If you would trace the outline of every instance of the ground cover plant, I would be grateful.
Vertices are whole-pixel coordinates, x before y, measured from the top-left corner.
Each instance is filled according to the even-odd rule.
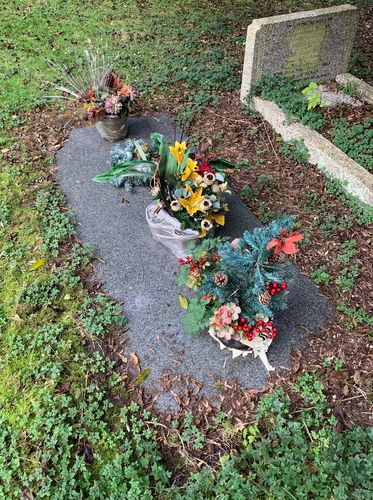
[[[345,104],[334,107],[329,107],[331,100],[322,101],[322,89],[313,81],[307,87],[305,81],[295,81],[289,78],[278,76],[264,76],[252,92],[263,98],[274,102],[282,108],[289,122],[297,119],[312,129],[319,131],[350,157],[370,172],[373,168],[373,140],[372,115],[373,107],[368,104],[358,107],[353,107]],[[300,145],[296,148],[294,143],[291,149],[285,143],[285,151],[281,151],[288,155],[293,151],[291,158],[296,159],[297,149],[300,149]],[[307,153],[302,154],[298,152],[301,157],[306,158]]]
[[[167,2],[168,18],[159,19],[160,2],[127,2],[125,7],[105,0],[99,6],[84,2],[38,2],[7,1],[0,20],[2,39],[0,87],[2,128],[0,140],[0,490],[4,498],[140,498],[220,498],[274,497],[367,498],[372,489],[371,432],[366,428],[371,422],[371,414],[367,339],[372,323],[369,304],[371,271],[366,259],[371,241],[371,214],[349,197],[337,183],[326,180],[320,172],[282,156],[276,136],[255,116],[248,117],[240,108],[237,87],[242,45],[248,19],[301,8],[292,2],[222,3]],[[61,59],[88,40],[109,40],[114,51],[129,43],[135,49],[127,62],[132,83],[141,71],[140,88],[154,92],[152,109],[168,110],[196,104],[198,117],[194,111],[187,116],[200,136],[219,138],[220,156],[241,161],[241,172],[232,181],[262,222],[285,209],[296,214],[301,227],[307,232],[298,263],[307,274],[321,268],[331,281],[319,285],[341,311],[337,320],[296,357],[290,370],[269,380],[268,396],[215,382],[223,403],[220,412],[190,391],[181,396],[181,412],[174,419],[148,412],[150,404],[141,386],[146,374],[134,353],[123,355],[122,344],[126,328],[125,311],[100,293],[100,286],[85,279],[92,276],[92,251],[74,236],[74,219],[50,174],[56,150],[60,148],[70,128],[79,123],[73,111],[41,106],[45,92],[42,82],[51,78],[45,60]],[[214,96],[214,106],[207,108],[188,93],[188,88]],[[182,97],[174,98],[172,85],[183,80],[186,90]],[[316,7],[318,2],[306,2],[304,8]],[[165,92],[155,92],[160,84]]]

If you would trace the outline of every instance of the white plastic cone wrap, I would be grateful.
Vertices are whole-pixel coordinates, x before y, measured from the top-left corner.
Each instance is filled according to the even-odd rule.
[[[190,229],[182,230],[180,228],[180,222],[175,218],[169,215],[166,211],[162,209],[157,213],[155,211],[158,205],[152,204],[146,207],[146,219],[154,240],[159,242],[166,247],[170,249],[173,254],[178,258],[185,258],[187,254],[187,250],[190,244],[199,240],[200,233],[198,231]]]

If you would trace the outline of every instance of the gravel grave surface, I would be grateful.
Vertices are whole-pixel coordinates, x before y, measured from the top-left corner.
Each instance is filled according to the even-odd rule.
[[[66,195],[69,207],[75,212],[78,224],[78,233],[82,240],[93,246],[102,262],[96,261],[97,278],[106,293],[120,303],[129,320],[129,328],[126,334],[125,354],[136,353],[143,369],[150,368],[150,373],[143,386],[157,399],[159,409],[174,413],[179,409],[173,395],[182,389],[183,379],[195,380],[199,388],[216,404],[219,400],[215,382],[236,379],[243,388],[263,389],[268,375],[260,359],[250,355],[245,358],[233,359],[229,350],[220,351],[215,341],[208,334],[188,335],[183,332],[183,311],[179,304],[177,278],[179,267],[177,260],[166,248],[152,239],[145,220],[145,208],[152,200],[147,188],[136,188],[130,193],[107,184],[98,184],[91,180],[96,174],[107,170],[107,163],[113,144],[100,139],[96,128],[75,129],[64,146],[58,153],[57,179]],[[320,327],[335,316],[334,308],[312,281],[295,268],[296,277],[289,291],[288,309],[275,317],[278,334],[268,352],[269,362],[277,369],[289,366],[292,348],[303,345],[310,329],[317,334]],[[168,115],[160,114],[151,116],[131,117],[129,124],[129,137],[148,139],[152,131],[163,133],[168,140],[180,139],[180,131],[176,130]],[[230,196],[230,208],[223,233],[233,237],[239,237],[244,230],[258,226],[259,222],[237,195]],[[170,388],[161,383],[165,377],[180,381]]]

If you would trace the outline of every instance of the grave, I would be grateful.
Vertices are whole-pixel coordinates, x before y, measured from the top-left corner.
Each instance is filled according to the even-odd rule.
[[[289,14],[275,16],[253,20],[252,24],[248,27],[241,90],[241,101],[244,102],[252,87],[265,75],[281,75],[291,77],[297,80],[305,79],[309,81],[314,80],[320,82],[334,79],[338,74],[346,72],[351,51],[354,42],[358,19],[358,10],[353,6],[347,4],[339,6]]]
[[[179,304],[177,278],[179,267],[177,260],[166,248],[152,239],[145,218],[145,209],[151,198],[147,188],[137,188],[131,193],[107,184],[97,184],[91,180],[96,174],[107,170],[107,163],[113,144],[106,142],[100,138],[95,128],[82,128],[73,131],[64,147],[57,154],[58,167],[57,178],[67,197],[68,204],[76,214],[80,239],[93,246],[101,260],[96,262],[97,279],[103,284],[103,290],[118,302],[124,302],[123,309],[129,319],[129,329],[126,335],[125,353],[135,352],[139,358],[142,369],[150,368],[150,374],[144,384],[157,400],[159,407],[167,411],[178,411],[171,393],[162,393],[161,378],[163,374],[191,376],[203,384],[203,392],[213,398],[217,396],[214,386],[215,380],[225,381],[236,378],[243,388],[264,388],[268,374],[260,359],[249,356],[243,359],[233,359],[229,352],[219,350],[215,342],[208,334],[188,335],[183,332],[183,311]],[[307,330],[317,331],[327,320],[334,318],[334,309],[313,283],[296,268],[295,282],[290,288],[289,308],[276,316],[275,321],[279,334],[268,351],[269,362],[277,369],[288,366],[292,348],[301,346],[307,336]],[[170,141],[174,140],[177,131],[167,115],[160,114],[156,116],[131,117],[129,124],[129,137],[148,139],[151,132],[160,132]],[[234,194],[230,199],[230,207],[224,233],[233,237],[239,237],[244,230],[253,228],[260,223],[238,197]]]

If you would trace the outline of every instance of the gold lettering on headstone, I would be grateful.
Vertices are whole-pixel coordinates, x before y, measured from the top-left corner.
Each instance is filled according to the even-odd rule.
[[[305,77],[309,74],[317,72],[320,65],[320,57],[321,51],[326,34],[326,27],[324,23],[320,22],[305,24],[300,24],[291,29],[286,39],[290,52],[290,56],[285,66],[285,75],[291,77]]]

